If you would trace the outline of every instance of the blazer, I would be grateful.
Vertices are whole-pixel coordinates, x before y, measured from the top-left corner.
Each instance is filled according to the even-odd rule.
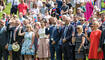
[[[50,35],[49,38],[50,42],[49,40],[50,44],[52,43],[51,37],[52,39],[53,30],[55,26],[50,26],[50,27],[45,29],[45,33],[46,35]]]
[[[101,36],[99,46],[101,49],[103,47],[105,39],[105,30],[103,30],[101,34]]]
[[[57,28],[56,26],[54,27],[53,38],[56,43],[56,45],[58,45],[61,37],[61,27]]]
[[[74,33],[75,32],[75,29],[73,25],[70,24],[69,26],[64,26],[62,30],[62,37],[61,37],[63,39],[65,38],[67,41],[66,41],[65,44],[66,42],[72,42],[72,33]],[[64,32],[65,31],[65,28],[69,28],[66,30],[67,32],[66,32],[66,36]],[[65,36],[64,36],[65,35]]]
[[[8,42],[8,39],[6,26],[2,26],[4,27],[0,28],[0,45],[4,47]]]

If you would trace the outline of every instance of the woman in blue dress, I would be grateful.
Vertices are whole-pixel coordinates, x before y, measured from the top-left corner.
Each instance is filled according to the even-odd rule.
[[[32,60],[32,55],[36,54],[35,53],[34,40],[35,35],[32,31],[32,26],[28,24],[26,27],[27,31],[22,33],[21,32],[22,27],[21,27],[18,35],[23,36],[24,36],[24,41],[22,45],[21,54],[24,55],[24,59],[27,60]]]

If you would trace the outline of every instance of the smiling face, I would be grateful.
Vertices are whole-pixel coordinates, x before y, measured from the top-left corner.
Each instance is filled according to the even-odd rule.
[[[94,29],[98,29],[99,25],[98,21],[94,21],[92,24],[92,28]]]
[[[80,25],[77,26],[77,31],[78,33],[82,33],[83,31],[83,27]]]
[[[84,24],[85,23],[85,19],[83,18],[82,18],[79,20],[81,24]]]
[[[18,20],[15,21],[15,26],[18,26],[22,23]]]
[[[45,24],[44,22],[41,22],[41,27],[44,28]]]
[[[26,27],[27,31],[30,32],[32,28],[31,25],[28,24]]]

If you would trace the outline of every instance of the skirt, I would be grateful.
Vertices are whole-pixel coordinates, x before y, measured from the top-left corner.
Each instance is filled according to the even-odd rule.
[[[41,39],[39,39],[38,44],[38,52],[37,50],[38,54],[38,57],[41,58],[48,58],[49,56],[49,45],[48,41],[50,40],[43,38]]]

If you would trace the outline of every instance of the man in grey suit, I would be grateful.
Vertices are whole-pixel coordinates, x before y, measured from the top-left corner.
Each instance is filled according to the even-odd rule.
[[[4,25],[5,25],[3,21],[0,20],[0,60],[2,60],[2,57],[4,57],[4,60],[8,60],[8,54],[7,45],[8,41],[6,28]]]

